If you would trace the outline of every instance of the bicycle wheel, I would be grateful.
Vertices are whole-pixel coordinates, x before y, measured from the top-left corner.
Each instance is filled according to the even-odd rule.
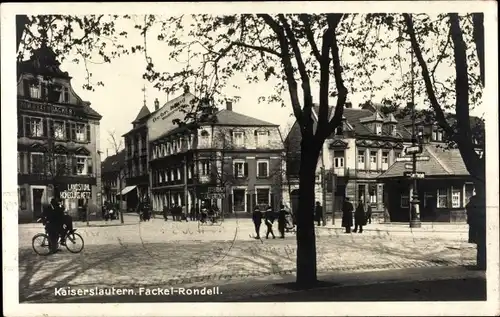
[[[32,247],[35,253],[42,256],[46,256],[46,255],[50,254],[49,239],[48,235],[43,233],[37,233],[32,239]]]
[[[68,233],[67,237],[66,238],[66,248],[69,252],[74,253],[78,253],[82,251],[84,247],[84,241],[81,235],[77,234],[79,233]]]

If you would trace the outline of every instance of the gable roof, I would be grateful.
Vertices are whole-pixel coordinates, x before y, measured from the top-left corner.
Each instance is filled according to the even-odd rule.
[[[224,109],[215,113],[216,121],[213,123],[216,125],[220,125],[243,126],[261,126],[278,127],[279,125],[268,122],[252,117],[235,112],[231,110]]]
[[[137,122],[149,115],[151,114],[150,110],[149,109],[146,105],[143,105],[143,106],[140,110],[138,114],[134,120],[133,122]]]
[[[123,166],[125,162],[125,150],[122,150],[117,154],[109,156],[101,163],[101,167],[102,173],[118,172]]]
[[[426,176],[470,176],[468,172],[458,149],[444,149],[436,145],[428,144],[424,147],[423,153],[420,155],[429,157],[429,161],[417,161],[417,172],[424,172]],[[404,177],[404,172],[411,171],[404,166],[410,162],[397,161],[389,167],[384,173],[379,176],[379,178],[391,178]]]

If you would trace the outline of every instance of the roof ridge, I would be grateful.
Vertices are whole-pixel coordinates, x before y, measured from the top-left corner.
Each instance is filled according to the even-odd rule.
[[[432,155],[441,166],[448,174],[452,174],[452,172],[448,166],[444,163],[442,161],[437,155],[434,151],[429,145],[426,149],[429,154]]]

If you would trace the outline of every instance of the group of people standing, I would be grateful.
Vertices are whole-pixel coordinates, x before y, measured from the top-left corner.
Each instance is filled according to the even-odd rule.
[[[282,203],[278,212],[273,211],[272,207],[268,206],[265,211],[266,212],[261,212],[260,207],[256,206],[252,214],[252,220],[254,224],[256,234],[255,239],[260,239],[260,229],[263,219],[267,229],[265,237],[269,239],[270,234],[274,240],[276,237],[273,231],[273,225],[275,220],[277,219],[278,225],[278,230],[280,234],[280,238],[283,239],[285,238],[285,230],[288,223],[287,219],[287,215],[291,213],[285,209],[285,207]]]
[[[351,233],[351,229],[353,225],[355,226],[353,232],[363,233],[363,226],[367,226],[367,223],[371,223],[372,209],[369,204],[365,204],[361,198],[359,199],[356,210],[350,201],[349,197],[346,197],[343,204],[342,209],[342,227],[346,229],[345,233]],[[354,212],[354,224],[353,223],[353,210]]]

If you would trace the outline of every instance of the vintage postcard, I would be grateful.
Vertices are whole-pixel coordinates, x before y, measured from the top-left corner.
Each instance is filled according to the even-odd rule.
[[[1,4],[2,179],[3,293],[5,316],[277,316],[450,315],[486,316],[499,314],[498,99],[497,3],[492,1],[294,2],[51,3]]]

